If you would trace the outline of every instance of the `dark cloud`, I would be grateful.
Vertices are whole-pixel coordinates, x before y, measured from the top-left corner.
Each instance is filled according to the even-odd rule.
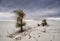
[[[0,4],[2,1],[3,0],[0,0]]]
[[[27,15],[27,16],[33,18],[31,17],[35,18],[46,17],[46,16],[49,17],[56,17],[60,16],[60,8],[59,10],[60,6],[60,0],[0,0],[0,12],[6,12],[13,11],[15,9],[23,9]],[[46,10],[47,10],[47,11],[46,12]],[[52,13],[51,14],[51,12],[52,12]],[[54,14],[54,12],[55,12],[55,13]],[[57,14],[57,12],[58,12],[58,13]]]
[[[56,7],[60,6],[60,1],[58,0],[2,0],[1,5],[2,6],[8,8],[17,8],[15,7],[20,8],[24,8],[29,9],[36,8],[40,9],[38,8],[43,8],[50,7],[48,8]]]

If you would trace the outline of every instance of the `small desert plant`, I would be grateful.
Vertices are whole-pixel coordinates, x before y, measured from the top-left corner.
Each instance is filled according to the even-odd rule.
[[[43,19],[41,25],[44,26],[48,25],[46,19]]]

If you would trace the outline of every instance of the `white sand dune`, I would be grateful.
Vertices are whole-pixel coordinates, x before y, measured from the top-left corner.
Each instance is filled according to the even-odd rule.
[[[41,21],[34,21],[34,20],[31,20],[31,21],[30,20],[29,21],[26,21],[26,26],[24,27],[24,29],[32,28],[27,31],[24,32],[16,35],[12,38],[7,37],[7,35],[11,34],[12,33],[16,31],[19,29],[15,28],[15,22],[0,22],[1,24],[0,24],[0,41],[60,41],[60,21],[51,21],[51,20],[46,21],[48,22],[49,26],[45,26],[44,28],[43,26],[37,26],[38,23],[41,23]],[[44,32],[46,30],[46,32]],[[7,32],[8,31],[8,33]],[[8,34],[8,33],[10,33]],[[1,35],[3,35],[1,36]]]

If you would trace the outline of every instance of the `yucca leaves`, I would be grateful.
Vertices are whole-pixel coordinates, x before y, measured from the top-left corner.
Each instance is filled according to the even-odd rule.
[[[27,25],[25,24],[27,23],[21,23],[23,24],[16,23],[16,28],[23,26]]]
[[[17,13],[15,14],[21,18],[24,18],[25,14],[22,10],[17,10],[13,12]]]

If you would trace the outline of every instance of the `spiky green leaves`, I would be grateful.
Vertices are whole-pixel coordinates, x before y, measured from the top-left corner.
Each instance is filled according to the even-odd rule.
[[[24,18],[25,14],[23,11],[24,10],[17,10],[13,12],[17,13],[15,14],[17,15],[21,18]]]
[[[23,26],[27,25],[26,24],[25,21],[24,23],[20,24],[22,23],[16,23],[16,28]]]

